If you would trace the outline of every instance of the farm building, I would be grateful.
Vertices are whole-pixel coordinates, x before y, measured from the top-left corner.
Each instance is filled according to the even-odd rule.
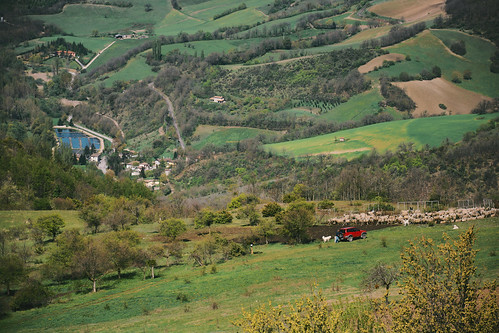
[[[220,96],[214,96],[210,98],[210,100],[216,103],[225,103],[225,101],[224,97]]]
[[[62,50],[64,51],[59,50],[58,52],[57,50],[57,55],[60,56],[62,55],[63,56],[76,57],[76,53],[74,51],[70,51]]]

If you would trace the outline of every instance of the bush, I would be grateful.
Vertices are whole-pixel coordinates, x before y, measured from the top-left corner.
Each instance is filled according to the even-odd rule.
[[[323,200],[318,203],[317,209],[332,209],[334,206],[334,202],[330,200],[326,199]]]
[[[16,311],[23,310],[45,306],[51,301],[52,295],[48,288],[42,285],[40,281],[34,280],[28,280],[15,295],[12,300],[11,305],[12,310]]]
[[[277,216],[275,215],[283,210],[281,206],[277,203],[276,202],[272,202],[265,205],[262,211],[262,216],[265,217],[272,217]]]
[[[186,226],[183,220],[172,218],[167,220],[166,220],[160,224],[160,228],[159,232],[160,234],[169,238],[172,240],[174,240],[181,234],[186,231]]]
[[[462,39],[451,44],[450,48],[453,53],[454,51],[454,53],[462,56],[466,54],[466,48],[465,43]]]

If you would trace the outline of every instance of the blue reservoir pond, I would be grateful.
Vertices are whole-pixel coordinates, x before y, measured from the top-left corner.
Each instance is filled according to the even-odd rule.
[[[100,150],[100,142],[98,138],[89,137],[85,134],[79,131],[72,130],[68,129],[56,129],[56,134],[61,143],[70,147],[76,153],[83,151],[87,147],[91,148],[92,144],[93,144],[96,150]]]

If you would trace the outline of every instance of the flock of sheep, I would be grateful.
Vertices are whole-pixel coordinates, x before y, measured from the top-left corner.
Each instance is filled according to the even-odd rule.
[[[499,215],[499,209],[487,207],[476,207],[474,208],[453,208],[446,210],[431,212],[422,212],[418,210],[406,210],[397,215],[379,215],[375,212],[347,214],[340,217],[335,217],[331,218],[326,222],[330,225],[352,225],[373,224],[377,225],[382,224],[402,224],[406,226],[410,224],[445,223],[453,223],[485,218]]]

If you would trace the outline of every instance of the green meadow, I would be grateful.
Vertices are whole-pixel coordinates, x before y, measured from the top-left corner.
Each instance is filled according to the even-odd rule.
[[[88,67],[87,71],[100,66],[104,64],[110,60],[121,56],[129,50],[142,44],[148,40],[140,39],[127,39],[125,40],[116,40],[116,42],[105,51]]]
[[[158,75],[150,69],[152,68],[144,61],[146,61],[145,57],[141,53],[130,60],[128,62],[125,66],[118,71],[113,73],[107,74],[108,78],[102,81],[106,87],[110,87],[116,81],[142,80],[143,79],[150,76],[154,76]]]
[[[485,40],[465,34],[460,32],[448,30],[432,30],[422,32],[417,36],[401,43],[387,48],[392,53],[398,53],[411,56],[411,61],[403,61],[388,68],[381,69],[376,72],[371,72],[369,75],[376,78],[384,73],[390,76],[397,76],[402,72],[406,72],[412,75],[418,74],[421,70],[426,69],[430,71],[433,66],[439,66],[442,71],[442,77],[451,82],[454,71],[462,75],[465,70],[470,70],[472,74],[472,80],[464,80],[458,85],[468,90],[483,94],[490,97],[499,97],[499,74],[491,73],[489,69],[490,63],[490,58],[493,54],[495,50],[494,45]],[[467,52],[463,58],[450,53],[446,48],[444,43],[460,39],[465,41]]]
[[[360,283],[366,271],[378,262],[400,264],[400,252],[409,241],[422,236],[433,238],[438,245],[444,232],[454,239],[473,224],[477,231],[476,249],[480,249],[476,258],[477,271],[484,280],[494,279],[499,272],[497,257],[491,254],[499,252],[499,246],[496,240],[499,235],[498,218],[458,223],[460,230],[453,230],[451,225],[442,224],[431,227],[424,225],[412,225],[408,227],[394,227],[368,232],[368,239],[351,242],[321,244],[318,240],[310,244],[293,246],[278,244],[253,246],[255,254],[237,258],[216,265],[216,269],[193,266],[185,256],[185,265],[161,266],[156,270],[156,278],[142,280],[142,274],[131,270],[125,271],[121,280],[117,280],[113,272],[99,281],[97,294],[89,293],[90,282],[84,280],[51,286],[59,291],[61,296],[47,307],[14,313],[2,321],[2,332],[72,332],[76,331],[109,332],[156,332],[161,331],[190,332],[237,332],[231,321],[240,318],[242,309],[251,310],[271,301],[273,305],[284,304],[320,288],[327,299],[351,302],[355,297],[368,295],[360,288]],[[154,227],[140,231],[146,239],[154,234]],[[80,285],[81,293],[64,293],[76,285]],[[391,297],[396,297],[398,289],[393,287],[390,292]],[[184,301],[177,299],[179,295],[184,295]],[[382,246],[382,237],[386,243],[386,247]],[[376,296],[383,296],[379,291]]]
[[[352,97],[345,103],[340,104],[330,111],[321,115],[319,117],[330,121],[343,122],[352,120],[357,121],[368,115],[377,114],[380,108],[378,104],[383,99],[377,87],[370,90]],[[401,114],[393,108],[387,107],[384,111],[390,114],[396,119],[401,119]]]
[[[454,143],[461,140],[463,135],[467,132],[476,130],[480,125],[497,116],[496,113],[483,116],[471,115],[462,115],[422,118],[395,121],[371,125],[318,136],[310,138],[272,144],[264,145],[265,149],[274,153],[294,157],[303,157],[310,155],[332,154],[347,158],[352,158],[375,149],[380,152],[390,150],[394,151],[401,143],[408,142],[414,143],[415,148],[419,148],[426,144],[433,147],[440,145],[447,138]],[[338,141],[341,137],[345,138],[344,142]]]
[[[209,144],[219,147],[228,144],[234,144],[242,140],[254,138],[258,136],[275,137],[281,134],[276,131],[266,130],[253,128],[237,127],[229,127],[205,125],[200,125],[196,130],[194,134],[195,141],[192,143],[192,147],[196,149],[200,149]]]
[[[0,211],[0,229],[9,229],[15,226],[20,226],[25,225],[27,221],[35,222],[39,218],[45,216],[54,214],[58,214],[62,217],[66,224],[66,229],[74,228],[81,229],[85,226],[85,222],[78,217],[78,211],[56,210],[50,211]]]
[[[112,33],[134,29],[142,29],[154,25],[162,20],[170,9],[170,2],[161,0],[134,0],[132,7],[126,8],[106,5],[86,4],[70,4],[66,5],[61,13],[50,15],[32,15],[32,19],[38,19],[55,25],[59,27],[66,33],[71,33],[77,36],[90,36],[92,31],[96,30],[100,33]],[[146,12],[144,7],[146,3],[151,4],[153,10]]]

